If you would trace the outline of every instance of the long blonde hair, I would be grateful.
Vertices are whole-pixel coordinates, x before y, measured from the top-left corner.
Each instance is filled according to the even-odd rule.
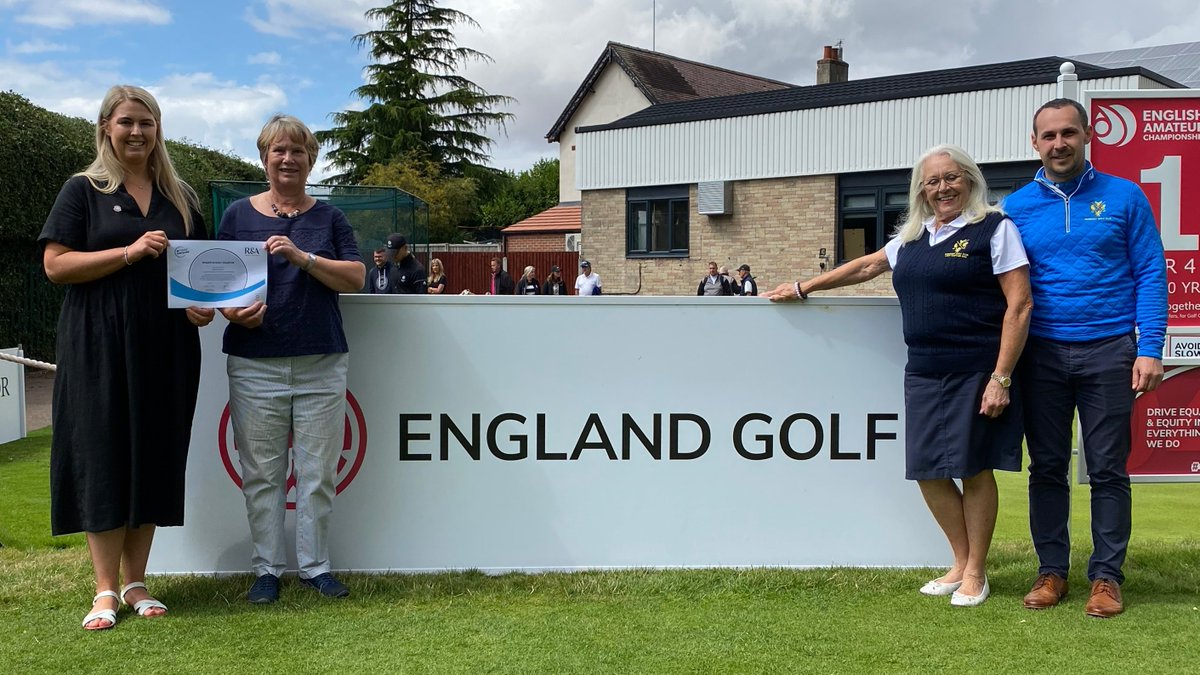
[[[96,125],[96,156],[88,167],[75,175],[86,177],[95,189],[106,194],[113,194],[125,179],[125,169],[117,157],[103,126],[117,106],[126,101],[134,101],[142,104],[151,112],[156,124],[156,141],[147,162],[152,181],[156,186],[179,211],[183,219],[186,233],[190,235],[193,229],[193,211],[199,212],[199,199],[194,190],[180,179],[169,157],[162,128],[160,107],[152,95],[144,89],[129,85],[118,85],[109,89],[102,101]]]
[[[907,213],[903,216],[901,225],[896,229],[896,235],[903,244],[919,239],[924,228],[924,221],[935,215],[924,194],[923,165],[928,159],[940,155],[945,155],[958,165],[964,176],[971,185],[962,214],[967,223],[972,224],[981,221],[988,213],[1001,212],[1000,208],[988,204],[986,181],[979,167],[964,150],[955,145],[945,144],[932,147],[920,156],[912,169]]]
[[[440,259],[434,258],[430,260],[429,275],[427,281],[428,285],[433,285],[444,273],[444,267]],[[439,272],[434,272],[435,265],[438,268]]]

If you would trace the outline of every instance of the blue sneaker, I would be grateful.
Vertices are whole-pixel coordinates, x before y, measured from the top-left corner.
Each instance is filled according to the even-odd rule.
[[[300,578],[300,584],[316,589],[324,596],[330,598],[341,598],[348,597],[350,593],[349,589],[339,581],[331,573],[324,573],[310,579]]]
[[[248,602],[256,604],[268,604],[276,602],[279,597],[279,578],[272,574],[268,573],[258,577],[247,593],[247,598]]]

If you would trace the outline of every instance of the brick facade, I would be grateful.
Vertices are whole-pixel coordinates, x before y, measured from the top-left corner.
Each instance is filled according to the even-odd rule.
[[[761,292],[786,281],[812,277],[820,272],[819,250],[826,247],[830,262],[836,258],[836,179],[833,175],[808,177],[738,181],[733,184],[733,215],[724,216],[704,216],[697,214],[695,185],[690,186],[689,258],[626,258],[625,189],[585,191],[582,198],[582,257],[591,261],[594,270],[602,276],[605,293],[638,293],[644,295],[693,295],[700,278],[707,272],[707,262],[713,260],[734,270],[742,263],[749,264]],[[831,295],[894,295],[888,273],[866,284],[827,292]]]
[[[565,244],[565,233],[561,232],[541,233],[506,235],[504,239],[506,252],[553,252],[566,251]]]

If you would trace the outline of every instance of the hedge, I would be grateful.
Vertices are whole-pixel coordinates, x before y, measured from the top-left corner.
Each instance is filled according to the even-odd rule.
[[[70,176],[87,166],[94,155],[94,122],[66,116],[40,108],[15,92],[0,92],[0,298],[4,298],[0,318],[0,347],[23,346],[27,355],[43,360],[54,361],[54,329],[65,288],[50,284],[42,272],[36,239],[61,187]],[[261,168],[230,155],[190,143],[167,140],[167,146],[180,176],[198,191],[210,230],[212,226],[211,204],[208,195],[208,180],[266,180]]]

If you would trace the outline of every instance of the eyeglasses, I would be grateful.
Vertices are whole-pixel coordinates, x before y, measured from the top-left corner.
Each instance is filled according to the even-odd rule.
[[[925,189],[937,190],[943,181],[948,186],[954,186],[960,183],[965,176],[960,173],[948,173],[941,177],[934,177],[929,179],[924,182]]]

